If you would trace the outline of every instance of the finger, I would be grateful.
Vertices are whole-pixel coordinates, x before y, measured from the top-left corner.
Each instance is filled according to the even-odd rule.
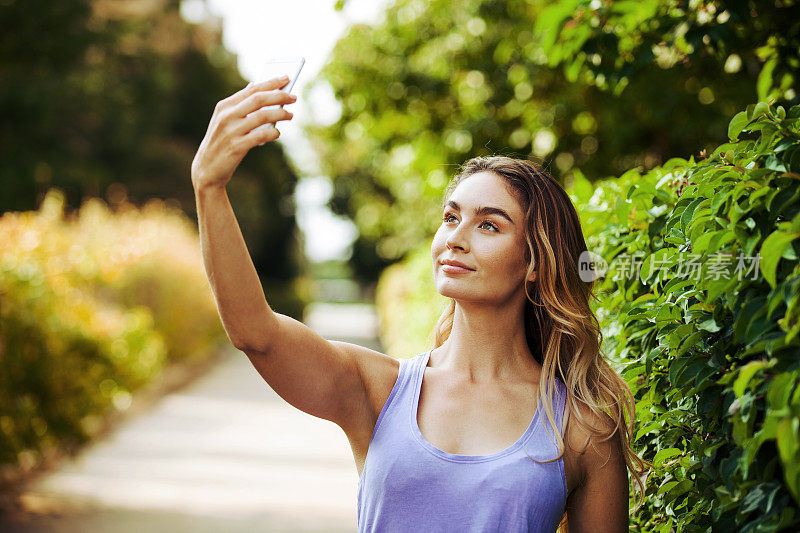
[[[269,142],[273,141],[279,137],[280,133],[273,124],[266,124],[254,129],[244,136],[245,145],[249,149],[255,146],[259,146]]]
[[[221,101],[228,106],[235,106],[248,97],[258,91],[279,89],[287,84],[289,80],[288,76],[282,76],[259,82],[256,83],[252,82],[239,91]]]
[[[252,87],[257,90],[270,90],[279,89],[287,85],[290,79],[288,75],[281,76],[257,82],[251,82]]]
[[[296,96],[280,90],[270,90],[266,91],[259,91],[254,93],[247,97],[232,110],[232,115],[236,117],[244,117],[256,110],[263,107],[271,105],[285,105],[293,103],[297,100]]]
[[[284,120],[291,120],[294,114],[284,109],[272,108],[262,108],[255,111],[245,118],[234,130],[234,134],[238,135],[246,133],[251,131],[255,128],[268,123],[275,123]]]

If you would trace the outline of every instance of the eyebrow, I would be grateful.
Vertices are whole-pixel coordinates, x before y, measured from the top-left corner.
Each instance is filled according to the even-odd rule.
[[[507,212],[497,207],[487,206],[480,206],[473,210],[476,215],[498,215],[508,220],[512,225],[514,222],[508,214]],[[461,212],[461,206],[456,202],[450,199],[444,207],[450,206],[457,211]]]

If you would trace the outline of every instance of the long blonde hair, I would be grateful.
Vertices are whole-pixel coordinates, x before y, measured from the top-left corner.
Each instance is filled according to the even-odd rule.
[[[566,385],[566,403],[581,428],[604,441],[616,435],[624,455],[626,465],[638,487],[641,497],[635,509],[641,507],[644,491],[643,471],[652,465],[639,457],[631,448],[635,410],[635,403],[629,386],[609,364],[601,350],[603,335],[597,319],[590,307],[590,298],[598,299],[594,293],[594,280],[584,281],[579,274],[579,257],[587,248],[575,207],[561,185],[543,169],[533,162],[501,156],[472,158],[464,164],[445,189],[443,205],[462,180],[477,172],[490,171],[503,178],[525,214],[527,278],[536,270],[536,279],[525,283],[526,300],[524,314],[526,340],[531,353],[542,368],[539,391],[540,399],[552,428],[556,428],[552,398],[556,377]],[[452,330],[456,300],[450,299],[429,336],[428,343],[436,349],[447,340]],[[596,416],[610,416],[616,426],[608,435],[587,422],[576,408],[579,402],[587,405]],[[555,431],[558,456],[545,462],[556,461],[564,455],[565,447],[560,431]],[[566,525],[566,512],[559,528]],[[630,423],[625,418],[626,409]]]

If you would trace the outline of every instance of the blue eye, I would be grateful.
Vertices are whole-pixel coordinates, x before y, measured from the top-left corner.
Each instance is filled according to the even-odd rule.
[[[499,231],[498,227],[493,223],[487,220],[486,220],[481,223],[480,227],[481,227],[488,224],[489,226],[493,228],[494,231]],[[443,220],[444,222],[448,222],[450,218],[456,218],[451,214],[449,213],[444,215]]]

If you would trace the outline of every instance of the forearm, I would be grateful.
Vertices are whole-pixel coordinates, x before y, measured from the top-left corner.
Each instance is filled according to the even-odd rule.
[[[201,250],[205,269],[224,328],[231,342],[239,349],[267,350],[268,344],[277,334],[278,318],[266,301],[262,287],[231,205],[224,187],[208,187],[195,190]]]

